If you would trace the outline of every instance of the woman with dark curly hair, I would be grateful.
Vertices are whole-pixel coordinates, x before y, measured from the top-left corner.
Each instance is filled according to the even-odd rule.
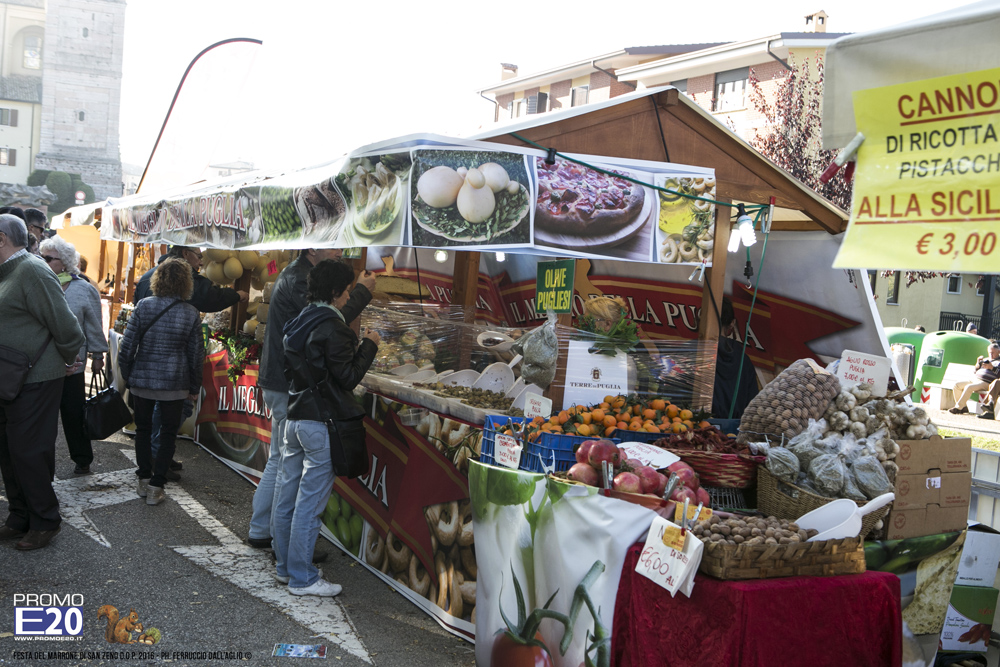
[[[167,470],[174,454],[176,434],[181,424],[182,411],[185,399],[196,400],[201,388],[204,347],[199,312],[185,301],[190,298],[193,288],[191,267],[181,259],[168,259],[158,266],[151,279],[152,296],[141,300],[132,312],[119,352],[119,367],[134,400],[136,431],[135,442],[139,497],[145,497],[147,505],[156,505],[163,501]],[[160,447],[154,462],[151,453],[151,442],[153,411],[158,405],[161,415]]]

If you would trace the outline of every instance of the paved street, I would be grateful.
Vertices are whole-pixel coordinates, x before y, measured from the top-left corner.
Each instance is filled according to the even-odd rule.
[[[273,567],[270,552],[251,549],[241,542],[247,533],[253,486],[189,440],[179,440],[177,458],[185,463],[181,482],[167,485],[168,500],[160,506],[148,506],[135,494],[132,440],[121,434],[96,444],[91,476],[75,476],[60,429],[56,450],[56,485],[64,517],[62,529],[48,548],[32,552],[16,551],[12,542],[0,543],[0,665],[84,664],[263,665],[298,663],[297,659],[270,657],[276,643],[327,645],[328,660],[339,665],[474,665],[474,647],[442,630],[437,623],[321,537],[317,550],[328,555],[323,567],[326,578],[343,585],[344,591],[336,600],[293,596],[271,578]],[[83,629],[81,642],[15,641],[14,594],[82,594]],[[149,648],[105,642],[106,619],[98,619],[98,607],[112,604],[123,617],[133,608],[144,628],[159,628],[163,641]],[[57,659],[50,651],[76,651],[76,657]],[[151,651],[153,658],[121,655],[133,651]],[[0,495],[0,516],[6,516],[6,498]],[[229,652],[233,655],[204,655],[213,652]]]

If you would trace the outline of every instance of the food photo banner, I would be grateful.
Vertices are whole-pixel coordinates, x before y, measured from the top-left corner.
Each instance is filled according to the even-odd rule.
[[[866,136],[858,151],[851,219],[843,244],[834,264],[835,268],[891,268],[959,272],[995,272],[1000,253],[997,248],[1000,220],[1000,68],[991,69],[854,92],[854,105],[858,130]]]
[[[496,144],[424,136],[368,147],[327,165],[278,175],[250,174],[245,180],[172,192],[161,197],[144,195],[109,201],[103,214],[102,239],[140,243],[168,243],[228,249],[253,249],[394,246],[473,249],[611,259],[651,263],[710,263],[714,238],[716,182],[713,170],[698,167],[582,155],[559,156],[550,162],[540,150],[505,147],[499,151]]]

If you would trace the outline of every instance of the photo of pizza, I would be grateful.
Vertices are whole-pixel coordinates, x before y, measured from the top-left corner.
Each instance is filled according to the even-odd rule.
[[[559,159],[549,165],[544,158],[536,158],[537,192],[535,203],[535,239],[537,244],[590,252],[596,251],[613,257],[638,261],[650,261],[653,225],[652,220],[655,196],[642,182],[651,182],[651,175],[619,169],[591,168],[571,161]]]

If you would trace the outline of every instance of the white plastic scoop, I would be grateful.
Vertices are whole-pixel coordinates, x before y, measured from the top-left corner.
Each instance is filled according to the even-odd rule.
[[[508,364],[503,362],[497,362],[486,367],[482,373],[473,385],[473,388],[484,389],[503,394],[512,387],[515,381],[514,374],[512,370]]]
[[[886,493],[875,498],[862,507],[858,507],[857,503],[849,499],[837,499],[800,517],[795,523],[803,530],[815,529],[820,532],[816,535],[807,541],[820,541],[834,539],[845,539],[859,536],[862,528],[862,517],[883,507],[894,500],[894,493]]]

